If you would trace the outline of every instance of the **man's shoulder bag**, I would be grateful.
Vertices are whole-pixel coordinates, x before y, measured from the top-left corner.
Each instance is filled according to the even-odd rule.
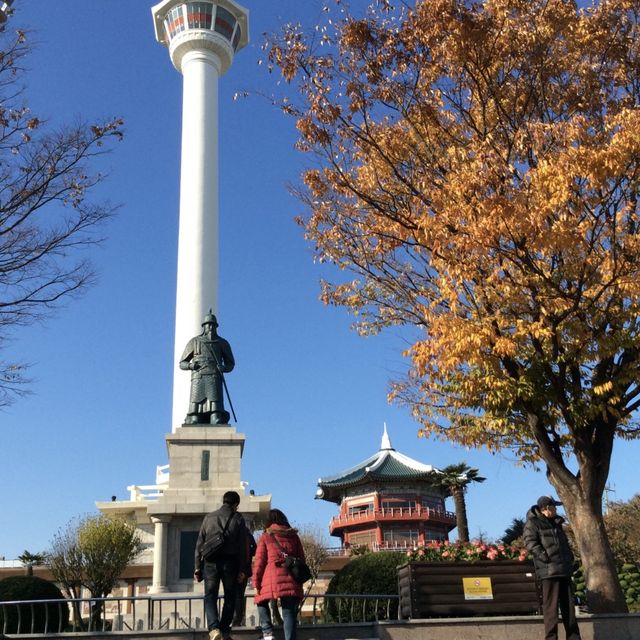
[[[222,531],[217,531],[207,538],[202,546],[200,554],[205,562],[214,562],[219,556],[224,546],[226,538],[226,532],[231,520],[235,514],[233,512],[228,519]]]
[[[287,554],[282,547],[274,534],[270,534],[275,543],[282,554],[284,558],[284,566],[288,572],[298,584],[302,585],[312,577],[311,571],[307,564],[300,558]]]

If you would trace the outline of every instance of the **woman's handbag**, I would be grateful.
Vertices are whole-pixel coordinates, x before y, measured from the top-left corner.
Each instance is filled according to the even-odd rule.
[[[297,583],[302,585],[312,577],[311,571],[307,564],[301,559],[293,556],[287,555],[284,561],[284,566]]]
[[[290,574],[297,583],[302,585],[312,577],[311,571],[307,564],[300,558],[287,554],[282,547],[274,534],[271,533],[272,538],[284,557],[284,565],[289,574]]]

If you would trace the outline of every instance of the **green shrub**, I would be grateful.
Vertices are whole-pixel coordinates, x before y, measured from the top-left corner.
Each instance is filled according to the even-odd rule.
[[[640,573],[637,565],[630,563],[623,563],[618,570],[618,579],[630,612],[636,612],[640,611]],[[582,567],[579,567],[573,576],[575,595],[577,600],[582,603],[586,603],[586,583]]]
[[[55,632],[63,629],[68,625],[69,617],[69,609],[67,604],[45,603],[31,605],[27,604],[7,606],[0,609],[0,633],[34,633]],[[0,602],[11,601],[46,600],[64,600],[64,596],[55,584],[38,577],[25,575],[10,577],[0,580]]]
[[[406,554],[399,552],[370,553],[353,558],[345,567],[334,575],[327,589],[327,594],[363,594],[394,595],[398,594],[397,567],[407,561]],[[388,609],[386,599],[382,599],[377,602],[357,600],[350,598],[339,599],[331,598],[327,600],[327,622],[345,622],[353,620],[371,621],[397,618],[398,605],[395,600]]]
[[[586,580],[581,565],[573,575],[574,590],[575,596],[577,602],[582,604],[586,602]]]
[[[636,565],[631,563],[624,563],[618,572],[619,581],[625,596],[625,599],[630,611],[637,611],[640,607],[640,574]]]

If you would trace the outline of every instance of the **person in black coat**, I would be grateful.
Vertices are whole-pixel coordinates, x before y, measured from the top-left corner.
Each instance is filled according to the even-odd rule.
[[[250,531],[246,528],[246,559],[245,566],[243,570],[244,577],[238,586],[236,594],[236,599],[233,622],[232,623],[233,626],[243,626],[246,622],[246,602],[245,593],[249,578],[252,576],[252,561],[256,551],[257,545],[254,537]]]
[[[224,494],[221,508],[206,515],[200,529],[195,550],[195,579],[199,582],[204,579],[204,605],[210,640],[227,640],[230,636],[230,630],[234,613],[238,585],[244,580],[244,574],[246,570],[247,536],[245,521],[238,511],[240,496],[236,491],[228,491]],[[218,534],[222,534],[224,539],[223,547],[214,557],[204,558],[207,540],[213,538]],[[218,616],[217,602],[220,583],[222,583],[224,595],[221,617]]]
[[[575,561],[567,536],[563,529],[564,519],[556,514],[556,509],[561,503],[548,496],[541,496],[528,512],[523,535],[526,548],[532,554],[536,575],[542,586],[542,602],[545,630],[545,640],[558,640],[558,607],[560,610],[567,640],[581,640],[576,618],[572,584],[572,577]]]

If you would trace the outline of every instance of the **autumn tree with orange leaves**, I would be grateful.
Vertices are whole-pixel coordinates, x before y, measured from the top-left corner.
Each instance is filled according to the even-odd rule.
[[[638,203],[640,155],[639,0],[604,0],[584,9],[567,0],[417,0],[411,3],[378,0],[356,15],[338,1],[327,10],[325,23],[310,32],[291,24],[268,41],[268,60],[286,79],[282,108],[297,119],[300,149],[313,157],[315,166],[305,172],[299,194],[309,210],[302,222],[319,258],[355,275],[323,286],[322,300],[353,311],[359,332],[370,335],[390,326],[413,327],[415,340],[405,354],[410,363],[406,379],[393,382],[391,398],[410,407],[424,435],[436,436],[467,446],[514,450],[527,463],[543,462],[571,520],[586,572],[591,611],[626,611],[603,521],[602,502],[615,438],[632,439],[639,435],[634,413],[640,405],[640,247]]]

